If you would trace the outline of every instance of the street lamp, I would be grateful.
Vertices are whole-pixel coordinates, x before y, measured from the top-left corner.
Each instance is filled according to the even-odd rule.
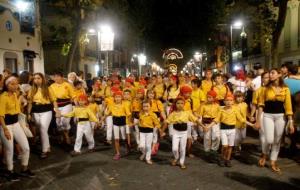
[[[229,58],[229,73],[232,69],[233,59],[232,54],[233,50],[232,52],[233,48],[233,29],[241,29],[243,26],[243,22],[240,20],[238,20],[234,22],[230,25],[230,45],[229,49],[230,53]]]
[[[202,53],[198,52],[195,52],[194,57],[193,55],[194,59],[194,60],[197,66],[200,66],[195,68],[199,68],[200,70],[200,75],[202,78],[202,69],[203,69],[201,61],[202,61]]]
[[[139,74],[141,77],[141,70],[142,66],[146,65],[147,57],[142,53],[138,55],[139,70]]]
[[[15,5],[16,5],[17,9],[22,12],[23,12],[27,11],[30,5],[29,3],[21,0],[20,0],[18,1],[17,1]]]

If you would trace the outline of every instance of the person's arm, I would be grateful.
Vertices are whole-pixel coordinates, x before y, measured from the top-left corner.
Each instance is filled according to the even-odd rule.
[[[293,79],[300,80],[300,75],[290,75],[289,78]]]
[[[5,136],[7,140],[11,140],[11,135],[5,123],[4,117],[2,116],[0,116],[0,123],[3,130]]]

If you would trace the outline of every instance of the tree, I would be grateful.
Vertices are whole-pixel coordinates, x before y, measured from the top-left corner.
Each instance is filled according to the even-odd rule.
[[[70,42],[67,42],[70,44],[69,51],[67,55],[66,70],[67,72],[71,72],[73,67],[74,59],[75,56],[77,51],[79,51],[79,41],[81,37],[82,34],[83,36],[82,28],[83,24],[87,21],[90,15],[102,6],[104,0],[45,0],[48,5],[56,8],[60,16],[69,18],[71,24],[71,28],[69,32],[69,36]]]

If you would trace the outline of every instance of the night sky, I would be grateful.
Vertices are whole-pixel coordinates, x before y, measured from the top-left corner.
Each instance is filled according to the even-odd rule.
[[[222,11],[220,11],[224,4],[222,0],[157,0],[150,0],[151,13],[150,26],[145,30],[146,42],[146,47],[147,53],[149,53],[153,56],[161,56],[163,50],[172,47],[181,49],[186,57],[191,57],[194,51],[204,50],[209,38],[213,35],[215,27]]]

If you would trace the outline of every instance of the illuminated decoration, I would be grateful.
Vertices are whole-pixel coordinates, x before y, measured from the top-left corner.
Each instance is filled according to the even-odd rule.
[[[173,73],[177,73],[177,65],[173,64],[169,64],[168,66],[168,70]]]
[[[166,50],[163,55],[163,59],[171,60],[182,59],[183,59],[183,55],[181,51],[177,49],[173,48]]]

